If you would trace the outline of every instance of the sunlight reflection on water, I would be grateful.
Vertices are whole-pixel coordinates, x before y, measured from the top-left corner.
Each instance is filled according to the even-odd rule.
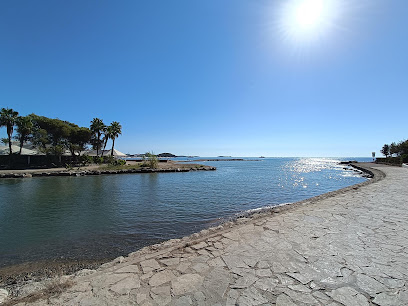
[[[339,159],[315,158],[267,158],[259,161],[236,161],[202,162],[217,167],[216,171],[182,173],[139,174],[94,176],[84,177],[65,177],[0,180],[0,192],[2,199],[0,206],[0,266],[13,263],[52,258],[96,258],[113,257],[126,254],[146,245],[163,240],[187,235],[248,210],[298,201],[366,180],[343,165],[338,165]]]

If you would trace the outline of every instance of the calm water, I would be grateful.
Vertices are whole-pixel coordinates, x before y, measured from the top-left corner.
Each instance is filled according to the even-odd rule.
[[[0,266],[43,259],[72,258],[93,258],[97,259],[118,256],[134,251],[143,246],[167,239],[184,236],[218,223],[222,219],[232,217],[238,213],[256,208],[301,200],[361,182],[365,180],[353,171],[347,171],[337,164],[341,159],[295,158],[271,158],[258,161],[239,161],[201,162],[204,164],[216,166],[217,171],[201,172],[149,174],[132,174],[80,177],[64,177],[0,180]],[[357,159],[361,161],[370,161],[370,159]]]

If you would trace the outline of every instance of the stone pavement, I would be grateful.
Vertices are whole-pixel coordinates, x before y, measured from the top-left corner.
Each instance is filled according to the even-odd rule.
[[[73,285],[57,296],[38,300],[33,304],[40,305],[238,305],[331,305],[408,305],[408,168],[374,165],[387,175],[382,181],[352,187],[333,196],[295,205],[291,208],[268,213],[239,221],[235,225],[228,224],[222,228],[204,231],[189,238],[169,242],[133,253],[126,257],[104,265],[96,271],[82,270],[74,276],[62,278]]]

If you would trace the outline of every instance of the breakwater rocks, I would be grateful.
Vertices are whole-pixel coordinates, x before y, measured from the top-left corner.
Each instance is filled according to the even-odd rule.
[[[355,163],[351,163],[353,164],[349,164],[354,168],[355,168],[355,172],[356,170],[361,172],[363,177],[368,178],[372,178],[374,177],[374,173],[371,170],[364,167],[361,167],[355,164]]]
[[[144,173],[166,173],[198,171],[212,171],[216,170],[216,167],[204,166],[199,167],[183,168],[157,169],[152,169],[148,168],[144,169],[133,169],[111,170],[87,170],[77,171],[73,170],[67,171],[50,171],[26,173],[0,173],[0,178],[23,178],[40,177],[63,176],[72,176],[74,177],[90,175],[116,174]]]
[[[374,176],[373,172],[366,168],[358,166],[357,163],[359,162],[355,161],[342,161],[344,162],[339,162],[339,165],[346,165],[352,167],[350,168],[345,167],[342,169],[347,170],[352,170],[359,173],[362,177],[367,178],[373,178]]]
[[[341,165],[348,165],[352,163],[357,163],[357,161],[349,160],[351,161],[342,161],[338,163]]]

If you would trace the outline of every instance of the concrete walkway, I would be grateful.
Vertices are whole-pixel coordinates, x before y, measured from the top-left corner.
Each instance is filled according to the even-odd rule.
[[[387,175],[383,180],[363,186],[355,187],[311,203],[306,202],[278,213],[274,212],[242,221],[232,226],[203,232],[192,237],[143,250],[105,265],[96,271],[84,270],[71,277],[62,277],[66,281],[73,285],[55,297],[37,300],[35,305],[241,305],[326,305],[408,305],[408,168],[374,165]]]

